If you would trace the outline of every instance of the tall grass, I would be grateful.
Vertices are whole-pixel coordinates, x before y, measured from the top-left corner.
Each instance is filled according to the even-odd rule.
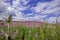
[[[26,27],[22,25],[16,27],[12,27],[11,30],[11,34],[13,34],[16,30],[17,28],[18,32],[17,36],[12,39],[17,40],[60,40],[60,26],[58,26],[52,27],[54,26],[50,27],[49,26],[48,24],[44,24],[43,26],[39,27]],[[6,39],[4,35],[1,36],[0,34],[0,40],[6,40]],[[6,33],[7,31],[7,27],[4,27],[3,29]]]

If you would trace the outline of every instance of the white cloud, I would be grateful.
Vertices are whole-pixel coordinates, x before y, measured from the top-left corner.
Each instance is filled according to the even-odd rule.
[[[57,18],[58,22],[60,22],[60,16]]]
[[[27,16],[26,18],[17,16],[15,17],[13,17],[13,21],[28,21],[29,19]]]
[[[30,6],[22,6],[21,3],[18,2],[22,0],[14,0],[13,1],[13,5],[12,6],[7,3],[3,3],[5,2],[1,0],[0,3],[0,11],[3,11],[2,12],[1,14],[0,12],[1,15],[0,16],[2,15],[7,15],[6,16],[10,13],[10,14],[15,13],[16,15],[17,16],[13,16],[13,20],[17,21],[15,20],[20,21],[24,21],[29,20],[33,21],[38,20],[39,22],[39,20],[43,21],[43,19],[39,19],[45,17],[48,15],[43,15],[45,16],[41,15],[34,15],[34,17],[24,17],[24,14],[20,11],[23,10],[24,10],[30,7]],[[57,13],[55,14],[60,13],[60,7],[57,6],[60,5],[59,2],[60,4],[60,0],[55,0],[51,2],[39,3],[38,3],[36,7],[32,7],[31,9],[33,10],[37,13],[38,12],[42,12],[40,13],[39,14],[43,13],[41,14],[45,14],[49,13],[47,14],[54,13],[54,14]],[[50,23],[54,22],[55,24],[56,18],[57,17],[50,17],[49,19],[45,19],[50,21],[47,22]],[[23,0],[22,1],[24,5],[26,5],[30,0],[29,1]],[[26,16],[32,15],[34,14],[32,13],[31,13]],[[59,22],[60,18],[60,16],[58,20]],[[45,9],[43,8],[48,7]],[[0,18],[1,20],[2,18],[1,17]],[[3,10],[1,10],[1,9],[2,9]],[[3,17],[4,16],[2,16],[2,17]]]
[[[38,3],[36,7],[33,7],[33,9],[37,12],[45,11],[43,8],[48,6],[50,4],[47,2],[45,3]]]
[[[21,12],[16,12],[16,14],[15,12],[16,16],[21,17],[19,18],[23,17],[23,14]],[[18,13],[18,14],[17,15],[17,13]]]
[[[20,2],[21,1],[23,1],[24,4],[28,4],[26,2],[28,1],[20,0],[16,0],[14,1],[13,2],[12,8],[13,7],[14,7],[18,9],[19,10],[24,10],[28,8],[30,6],[22,6]]]
[[[0,0],[0,19],[7,18],[9,14],[12,14],[13,12],[11,7],[9,7],[10,5],[6,3],[5,4],[3,0]]]
[[[47,14],[53,13],[57,13],[57,11],[60,12],[60,11],[57,10],[60,10],[60,7],[57,6],[60,5],[58,2],[59,2],[59,0],[55,0],[51,2],[39,3],[38,3],[36,7],[34,7],[32,8],[36,11],[34,12],[40,12],[44,14],[45,14],[49,13]],[[45,8],[47,9],[44,9]]]
[[[56,17],[49,17],[51,18],[44,20],[49,23],[54,23],[52,24],[56,23]]]
[[[48,9],[41,13],[47,14],[54,13],[55,14],[56,13],[60,13],[59,9],[60,11],[60,7],[59,7],[57,8],[56,8],[49,10]]]
[[[47,16],[48,15],[41,16],[43,15],[35,15],[34,17],[35,19],[39,19]]]
[[[7,11],[12,11],[14,9],[11,7],[7,7]]]
[[[21,0],[21,3],[22,1],[24,5],[27,5],[30,0]]]

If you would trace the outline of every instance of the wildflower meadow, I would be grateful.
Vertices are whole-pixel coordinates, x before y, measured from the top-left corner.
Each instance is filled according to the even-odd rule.
[[[26,27],[22,25],[20,25],[16,27],[12,27],[10,28],[10,32],[9,32],[12,39],[15,40],[60,40],[60,26],[52,25],[53,26],[46,24],[42,25],[44,26],[38,27],[40,26],[36,27]],[[0,32],[0,40],[7,40],[5,34],[4,32],[5,32],[8,34],[8,30],[7,32],[8,28],[6,27],[1,28],[5,31],[3,32],[2,31],[1,29]],[[49,28],[49,26],[50,26],[50,27]]]
[[[13,26],[15,27],[11,26],[12,18],[10,15],[8,22],[7,20],[8,24],[8,26],[4,26],[4,23],[1,27],[0,25],[0,40],[60,40],[60,25],[58,23],[54,24],[43,23],[43,25],[41,26],[35,26],[27,27],[23,25]]]

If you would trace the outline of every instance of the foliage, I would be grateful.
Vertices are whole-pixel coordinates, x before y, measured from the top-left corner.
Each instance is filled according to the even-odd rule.
[[[18,35],[12,39],[17,40],[60,40],[60,27],[58,26],[52,27],[54,26],[50,27],[49,26],[48,24],[45,24],[41,27],[26,27],[22,25],[16,27],[12,27],[11,30],[11,34],[13,35],[17,28],[18,32],[19,33],[14,35]],[[2,38],[0,35],[0,40],[6,40],[6,38],[3,34]],[[3,29],[6,33],[7,31],[7,27],[4,27]],[[13,36],[12,35],[12,37],[13,37]]]

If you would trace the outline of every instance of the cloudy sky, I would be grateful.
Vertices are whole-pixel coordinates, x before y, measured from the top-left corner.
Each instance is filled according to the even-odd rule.
[[[13,21],[43,21],[44,20],[50,23],[55,23],[58,16],[58,22],[60,22],[59,19],[60,21],[60,0],[0,0],[0,20],[4,18],[5,17],[6,19],[8,15],[13,15]]]

